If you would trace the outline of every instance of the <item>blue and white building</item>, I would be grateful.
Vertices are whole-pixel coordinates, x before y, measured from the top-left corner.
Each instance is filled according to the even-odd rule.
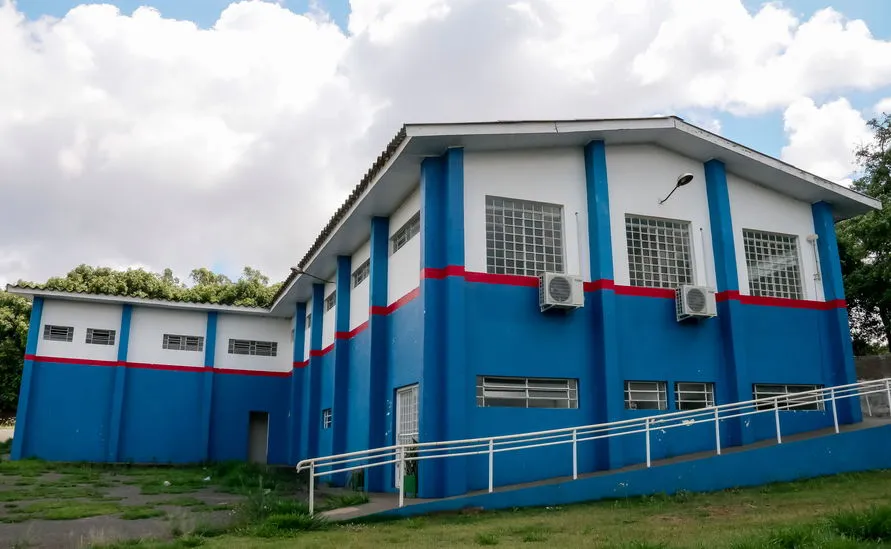
[[[34,304],[12,457],[121,462],[196,462],[204,460],[249,459],[275,464],[404,442],[462,439],[612,421],[855,382],[853,360],[834,223],[881,207],[877,201],[672,117],[636,119],[405,125],[315,240],[268,309],[180,303],[9,287],[8,291],[33,297]],[[488,473],[484,457],[425,466],[420,478],[420,496],[452,495],[486,487]],[[559,449],[499,455],[497,485],[568,474],[569,462],[552,459]],[[616,437],[584,448],[579,455],[580,471],[605,470],[643,461],[642,446]],[[653,459],[713,448],[715,427],[706,425],[670,437],[653,434]],[[725,444],[742,444],[774,436],[772,415],[721,423]],[[781,412],[786,434],[832,425],[832,415],[816,400],[811,406]],[[393,489],[393,470],[382,467],[366,478],[371,490]],[[860,421],[859,405],[852,401],[838,403],[841,424]]]

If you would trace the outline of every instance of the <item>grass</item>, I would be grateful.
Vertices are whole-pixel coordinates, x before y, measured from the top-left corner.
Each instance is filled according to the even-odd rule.
[[[547,508],[447,514],[388,521],[368,521],[349,524],[303,524],[300,518],[283,519],[280,515],[301,517],[303,512],[298,503],[281,504],[259,498],[250,505],[259,510],[246,525],[216,537],[191,536],[187,542],[209,549],[248,548],[283,549],[292,547],[335,548],[341,547],[378,548],[384,546],[420,548],[497,546],[502,547],[600,547],[610,549],[675,549],[679,548],[752,549],[835,549],[891,547],[891,471],[876,471],[703,494],[683,493],[671,496],[660,495]],[[183,547],[187,545],[156,545],[148,540],[137,546],[142,548]]]
[[[136,520],[166,516],[166,512],[158,509],[150,505],[145,505],[143,506],[134,506],[126,508],[120,515],[120,518],[127,520]]]

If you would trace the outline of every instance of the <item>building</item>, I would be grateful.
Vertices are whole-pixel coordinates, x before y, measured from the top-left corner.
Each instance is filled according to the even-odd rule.
[[[278,464],[402,442],[459,439],[605,422],[853,382],[855,378],[834,223],[881,206],[877,201],[671,117],[639,119],[408,125],[401,130],[316,239],[268,310],[165,302],[9,287],[35,299],[12,456],[61,460],[160,462],[248,459]],[[421,496],[453,495],[487,485],[485,457],[422,466]],[[497,485],[568,474],[569,463],[552,459],[558,450],[546,448],[500,457]],[[615,468],[644,460],[640,442],[618,437],[580,449],[581,471]],[[713,446],[713,426],[692,426],[681,435],[654,435],[653,458],[707,449]],[[739,445],[774,436],[772,416],[722,423],[724,440]],[[782,411],[785,433],[832,425],[832,416],[816,400],[812,406]],[[393,489],[393,470],[379,467],[365,479],[373,490]],[[542,309],[539,273],[565,275],[546,281],[544,295],[575,307]],[[856,401],[838,405],[842,424],[861,420]],[[691,308],[694,317],[679,321],[678,302]]]

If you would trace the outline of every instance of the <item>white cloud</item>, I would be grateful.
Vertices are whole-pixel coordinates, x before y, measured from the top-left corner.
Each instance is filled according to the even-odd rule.
[[[888,97],[881,100],[874,106],[873,110],[875,114],[891,114],[891,97]]]
[[[720,112],[755,113],[787,108],[788,156],[813,164],[806,151],[826,144],[805,139],[812,122],[794,115],[803,108],[800,97],[832,96],[891,85],[891,44],[871,37],[865,24],[826,9],[805,22],[773,3],[751,14],[736,0],[625,0],[609,2],[568,2],[559,0],[352,0],[347,33],[316,9],[299,15],[274,2],[240,2],[229,5],[210,29],[170,19],[152,8],[139,8],[129,16],[108,5],[80,5],[60,19],[26,20],[10,0],[0,0],[0,207],[0,277],[45,279],[82,262],[173,267],[182,277],[194,266],[252,264],[278,279],[302,255],[322,225],[403,122],[648,115],[658,112],[677,113],[718,132]],[[838,163],[814,168],[832,176],[845,170],[841,144]],[[814,111],[823,119],[837,114],[826,105]]]
[[[784,112],[784,125],[789,137],[789,144],[782,149],[782,159],[812,173],[837,182],[848,185],[856,169],[853,152],[859,146],[866,144],[870,140],[871,135],[860,112],[853,108],[846,99],[840,99],[818,106],[811,99],[803,98],[792,103]]]

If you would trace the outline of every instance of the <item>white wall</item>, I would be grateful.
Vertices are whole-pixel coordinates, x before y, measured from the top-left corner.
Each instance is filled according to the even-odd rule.
[[[635,214],[690,222],[692,245],[694,260],[694,283],[714,287],[716,283],[711,240],[709,211],[703,163],[671,152],[653,145],[606,146],[606,155],[609,189],[611,235],[614,269],[614,282],[619,285],[629,285],[630,281],[625,225],[625,214]],[[677,190],[668,201],[660,206],[659,200],[664,199],[674,186],[679,175],[688,172],[694,174],[694,179],[690,184]]]
[[[303,360],[308,360],[311,344],[311,335],[312,325],[306,325],[306,321],[304,320],[305,327],[304,344]],[[307,301],[306,308],[306,314],[309,315],[311,314],[313,310],[312,299]],[[313,315],[310,323],[314,323],[320,321]]]
[[[389,255],[388,272],[388,304],[393,303],[419,286],[421,265],[420,251],[421,247],[421,235],[419,234],[414,237],[394,254]],[[420,186],[391,214],[389,221],[389,237],[393,236],[413,215],[419,212],[421,203]],[[392,243],[387,244],[392,251]]]
[[[817,271],[813,246],[807,240],[807,236],[814,233],[813,217],[811,205],[758,185],[752,182],[728,173],[727,178],[739,279],[739,289],[741,294],[750,295],[744,247],[743,229],[761,230],[798,236],[798,248],[802,279],[803,298],[820,301],[824,299],[821,282],[813,280]]]
[[[486,152],[465,152],[464,160],[465,206],[465,267],[467,271],[486,272],[486,235],[485,200],[487,195],[551,203],[563,206],[564,232],[564,263],[567,274],[580,274],[589,281],[590,263],[588,259],[587,196],[583,148],[555,148],[536,150]]]
[[[355,288],[352,287],[352,277],[351,275],[350,316],[350,330],[354,329],[369,319],[369,304],[370,278],[367,278]],[[367,241],[354,252],[351,257],[351,274],[370,257],[370,240]]]
[[[142,307],[134,307],[132,311],[131,327],[127,361],[132,362],[200,367],[204,366],[205,351],[190,351],[168,350],[162,348],[164,334],[206,337],[207,312],[198,312]]]
[[[325,310],[326,306],[323,300],[322,309],[323,313],[322,348],[324,348],[334,342],[335,332],[335,314],[337,309],[337,305],[329,310]],[[332,283],[325,283],[324,295],[325,299],[335,291],[336,285]]]
[[[291,319],[260,317],[227,313],[219,313],[217,323],[217,339],[215,353],[215,368],[263,371],[288,371],[292,368],[293,346],[290,339]],[[228,354],[229,338],[277,342],[277,355],[273,357]]]
[[[42,356],[71,358],[91,360],[116,361],[121,336],[120,331],[123,306],[45,299],[36,353]],[[47,324],[74,327],[73,340],[69,342],[48,341],[43,339],[44,328]],[[87,328],[115,330],[115,344],[111,346],[90,344],[85,343]]]

